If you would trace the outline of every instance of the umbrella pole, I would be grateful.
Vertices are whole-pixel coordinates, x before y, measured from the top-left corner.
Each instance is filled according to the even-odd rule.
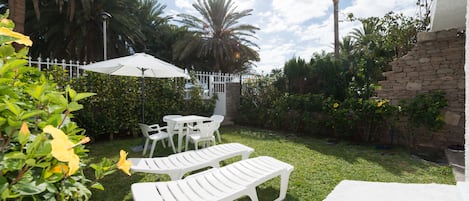
[[[142,123],[145,124],[144,117],[144,112],[145,96],[145,90],[144,75],[144,71],[148,69],[142,68],[141,67],[142,75],[142,79],[141,77],[142,83],[141,95],[142,103],[142,112],[141,110],[142,114],[141,114],[142,116]]]

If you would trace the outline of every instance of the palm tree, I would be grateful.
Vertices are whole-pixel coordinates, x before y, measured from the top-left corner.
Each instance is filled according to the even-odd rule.
[[[334,55],[336,59],[338,59],[340,55],[339,54],[339,33],[338,16],[338,8],[339,0],[331,0],[333,1],[334,11]]]
[[[246,24],[238,24],[241,18],[251,15],[252,9],[245,10],[238,12],[232,0],[199,0],[192,6],[201,14],[201,18],[187,14],[183,14],[177,15],[181,18],[180,22],[186,26],[193,33],[176,43],[174,50],[174,58],[178,60],[183,60],[196,57],[207,65],[213,65],[212,70],[217,71],[232,72],[245,70],[254,61],[259,61],[259,53],[250,47],[259,47],[247,38],[255,38],[254,34],[259,28]]]
[[[145,39],[144,35],[140,30],[138,18],[136,18],[139,4],[134,0],[102,0],[98,1],[94,1],[90,4],[77,3],[74,20],[70,20],[66,13],[58,11],[54,3],[44,4],[40,4],[41,14],[41,18],[37,19],[31,10],[27,14],[26,29],[25,31],[31,38],[36,45],[30,48],[30,55],[34,57],[42,55],[47,57],[88,61],[95,61],[102,60],[103,41],[102,34],[102,20],[100,14],[104,11],[111,13],[113,17],[109,22],[108,31],[108,42],[109,46],[108,56],[111,58],[130,54],[131,48],[138,43],[143,44]]]
[[[139,0],[139,5],[136,16],[139,22],[138,26],[140,31],[146,36],[145,40],[137,43],[133,47],[136,52],[145,52],[164,60],[171,61],[172,55],[172,44],[174,44],[176,40],[171,38],[174,34],[177,38],[177,29],[175,30],[173,25],[168,24],[169,19],[172,19],[167,16],[163,16],[164,10],[167,6],[162,4],[155,0]]]
[[[24,33],[25,26],[26,12],[26,8],[27,0],[8,0],[8,6],[10,10],[10,14],[9,18],[15,23],[15,31],[22,33]],[[64,3],[67,2],[67,17],[71,22],[75,16],[76,0],[56,0],[57,7],[62,14],[62,12]],[[32,0],[33,5],[36,16],[39,20],[40,16],[40,8],[39,10],[40,0]],[[89,4],[94,0],[82,0],[81,3],[84,4]],[[48,3],[47,0],[42,2]]]
[[[356,46],[355,41],[352,37],[348,36],[342,38],[342,42],[340,42],[339,46],[341,54],[341,58],[342,58],[346,69],[347,69],[350,71],[355,71],[356,64],[355,57],[355,50]]]

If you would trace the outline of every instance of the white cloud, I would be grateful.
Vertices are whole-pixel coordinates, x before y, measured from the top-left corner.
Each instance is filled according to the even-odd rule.
[[[235,0],[233,1],[235,6],[237,6],[237,11],[239,11],[249,9],[253,9],[255,5],[256,0]]]
[[[177,7],[180,9],[186,10],[187,9],[193,9],[192,4],[193,3],[195,3],[195,1],[191,0],[175,0],[174,3],[176,6]]]
[[[261,45],[261,49],[259,52],[261,61],[257,63],[257,67],[254,69],[258,72],[265,73],[270,73],[271,70],[277,68],[283,68],[283,64],[293,55],[295,44],[291,43],[287,43],[282,40],[278,40],[274,38],[272,40],[266,41],[267,44]]]
[[[393,10],[395,13],[403,13],[406,15],[413,15],[416,7],[416,0],[387,0],[383,1],[369,0],[355,0],[352,6],[346,8],[340,11],[343,14],[353,13],[355,17],[369,17],[373,16],[380,17]]]
[[[252,15],[242,19],[242,23],[254,25],[262,29],[257,32],[258,40],[251,40],[260,46],[259,52],[261,61],[256,63],[257,67],[253,69],[259,72],[268,73],[275,68],[283,68],[284,63],[288,60],[296,56],[309,60],[314,53],[321,53],[322,49],[328,52],[333,52],[333,15],[332,10],[333,4],[331,0],[233,0],[239,11],[247,9],[253,9]],[[352,13],[357,17],[367,17],[374,16],[381,17],[391,10],[397,13],[403,13],[408,16],[414,16],[416,9],[415,0],[340,0],[339,20],[345,20],[347,13]],[[197,2],[197,0],[162,0],[170,5],[166,11],[172,14],[185,13],[198,16],[192,4]],[[349,34],[352,29],[361,27],[360,23],[343,21],[339,23],[339,29],[340,38]]]
[[[312,18],[324,16],[329,7],[332,6],[332,1],[328,0],[294,0],[296,1],[288,0],[272,0],[272,6],[273,10],[279,14],[288,23],[296,24],[300,24]]]

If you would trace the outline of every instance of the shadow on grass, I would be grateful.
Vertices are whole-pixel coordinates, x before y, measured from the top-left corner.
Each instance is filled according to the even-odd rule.
[[[354,145],[343,142],[333,145],[329,145],[326,140],[309,137],[299,137],[286,133],[236,126],[222,127],[220,131],[223,143],[236,142],[242,143],[255,149],[250,158],[263,155],[271,156],[285,162],[292,164],[295,168],[291,175],[286,200],[311,200],[316,201],[324,199],[340,181],[345,179],[358,180],[391,182],[448,183],[454,183],[451,168],[434,166],[411,158],[406,151],[398,148],[389,150],[378,150],[371,146],[361,145]],[[105,188],[104,192],[94,190],[92,200],[132,200],[130,189],[131,184],[139,182],[170,181],[168,175],[160,176],[154,174],[136,173],[130,177],[120,172],[116,172],[101,181]],[[108,157],[114,161],[118,161],[119,151],[121,149],[129,152],[128,157],[142,157],[141,152],[132,152],[132,147],[143,144],[142,138],[92,143],[89,147],[91,151],[90,156],[92,162],[99,162],[102,157]],[[273,200],[278,196],[279,188],[279,178],[262,184],[258,189],[259,200]],[[172,149],[168,147],[164,148],[158,143],[154,156],[167,156],[172,154]],[[233,158],[221,163],[225,165],[240,160],[240,158]],[[247,197],[239,200],[249,200]],[[88,178],[93,178],[91,174]]]
[[[264,200],[266,201],[273,200],[277,199],[279,195],[279,189],[269,186],[265,188],[261,187],[256,188],[257,193],[259,200],[263,201]],[[285,200],[286,201],[298,201],[300,200],[296,198],[287,192],[287,194]],[[240,201],[250,201],[251,199],[247,196],[246,196],[236,200]]]
[[[405,149],[397,147],[390,149],[376,149],[374,145],[356,144],[348,142],[342,142],[335,144],[331,144],[327,142],[327,139],[323,139],[304,136],[300,137],[286,133],[236,126],[225,127],[224,132],[229,132],[251,139],[248,141],[267,141],[276,142],[289,141],[293,143],[303,145],[312,151],[312,155],[317,153],[328,156],[333,159],[339,159],[351,165],[360,163],[364,161],[378,165],[387,171],[397,176],[401,176],[405,173],[415,173],[420,169],[424,169],[429,167],[427,163],[412,157]]]

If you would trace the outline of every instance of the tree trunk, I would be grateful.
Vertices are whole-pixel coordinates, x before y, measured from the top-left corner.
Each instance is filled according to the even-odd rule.
[[[15,23],[15,26],[14,31],[21,33],[24,33],[25,14],[26,10],[26,4],[25,0],[8,0],[8,1],[10,12],[9,18]]]
[[[333,0],[334,10],[334,52],[335,58],[337,58],[338,59],[340,55],[339,54],[339,30],[338,19],[338,6],[339,0]]]

